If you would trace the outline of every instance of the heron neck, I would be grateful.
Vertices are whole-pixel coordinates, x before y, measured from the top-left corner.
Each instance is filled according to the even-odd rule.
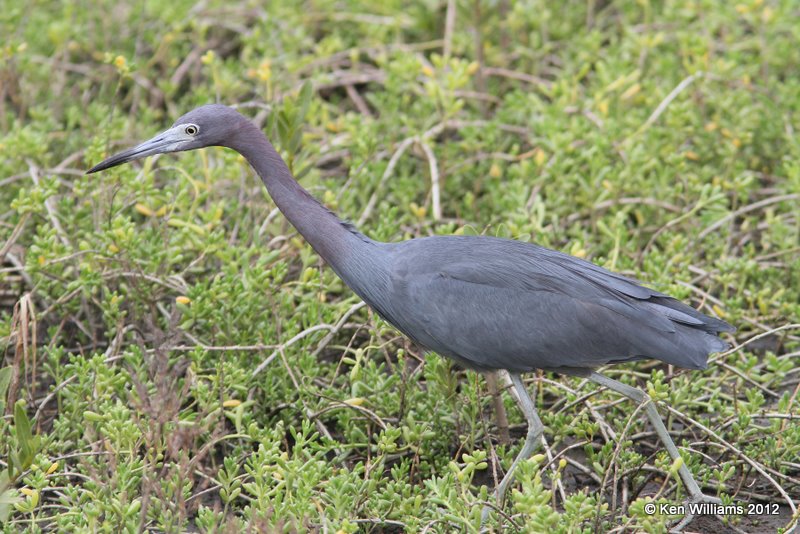
[[[282,158],[260,130],[248,121],[251,128],[243,128],[238,138],[231,140],[229,146],[242,154],[261,178],[274,202],[288,220],[324,260],[329,263],[338,274],[346,270],[344,265],[349,256],[355,255],[369,256],[368,251],[375,243],[343,221],[318,201],[296,181]]]

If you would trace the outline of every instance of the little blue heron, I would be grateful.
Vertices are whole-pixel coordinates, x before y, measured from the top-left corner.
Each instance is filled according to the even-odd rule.
[[[692,502],[720,502],[716,498],[704,495],[681,457],[649,396],[645,392],[597,373],[595,369],[606,364],[653,358],[682,368],[706,369],[708,354],[729,348],[717,335],[734,330],[728,323],[705,315],[671,297],[581,259],[526,242],[482,236],[435,236],[388,244],[372,240],[328,210],[298,184],[280,155],[257,126],[229,106],[205,105],[183,115],[173,126],[150,140],[106,159],[87,172],[92,173],[154,154],[185,151],[211,146],[229,147],[244,156],[262,180],[278,208],[343,281],[379,315],[425,349],[450,357],[465,367],[481,371],[507,370],[518,396],[519,405],[529,425],[524,445],[495,491],[496,500],[501,501],[519,463],[530,457],[541,440],[544,428],[520,374],[538,369],[584,377],[643,404],[648,417],[672,459],[680,464],[679,473]],[[687,514],[677,528],[687,525],[692,515]]]

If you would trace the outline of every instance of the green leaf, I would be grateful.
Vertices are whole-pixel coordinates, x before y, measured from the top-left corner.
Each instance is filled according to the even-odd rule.
[[[35,456],[38,451],[40,440],[38,436],[33,435],[30,421],[25,410],[25,401],[21,399],[15,404],[14,418],[17,442],[16,454],[10,454],[15,461],[17,469],[21,472],[28,468],[32,463]]]
[[[308,79],[303,85],[298,96],[298,100],[300,107],[300,111],[297,116],[297,122],[302,123],[307,113],[313,94],[313,85]]]
[[[14,419],[18,443],[22,444],[31,442],[33,438],[31,431],[30,421],[25,410],[25,401],[21,399],[15,404]]]
[[[3,472],[0,475],[0,525],[6,522],[11,512],[14,505],[21,501],[14,489],[9,487],[9,477],[7,473]]]
[[[6,397],[8,389],[11,380],[13,368],[9,366],[0,369],[0,412],[1,414],[4,410],[6,402]]]

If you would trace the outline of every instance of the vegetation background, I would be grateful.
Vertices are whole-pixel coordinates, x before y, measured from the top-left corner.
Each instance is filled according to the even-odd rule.
[[[505,440],[483,378],[420,351],[362,305],[283,218],[241,156],[221,148],[164,157],[85,177],[84,171],[108,154],[148,138],[197,105],[216,101],[233,105],[262,125],[312,194],[376,239],[397,240],[433,234],[478,233],[535,241],[635,277],[736,325],[735,351],[713,357],[707,372],[686,372],[653,362],[613,367],[609,375],[643,387],[658,401],[689,466],[706,491],[729,502],[776,503],[778,513],[696,519],[693,531],[788,531],[797,525],[800,490],[800,142],[796,133],[800,103],[800,10],[793,0],[544,1],[540,0],[313,0],[308,2],[0,0],[0,414],[0,520],[3,531],[200,532],[477,532],[482,504],[517,452],[525,421],[504,393],[512,440]],[[494,513],[490,528],[532,532],[665,531],[668,518],[643,512],[650,499],[680,503],[685,494],[668,457],[634,405],[581,380],[538,373],[529,382],[546,426],[547,449],[525,466],[501,513]]]

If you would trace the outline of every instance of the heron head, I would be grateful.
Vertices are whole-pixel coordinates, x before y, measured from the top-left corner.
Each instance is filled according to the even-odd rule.
[[[216,104],[212,104],[197,108],[180,117],[171,127],[148,140],[132,148],[125,150],[110,157],[90,169],[87,174],[93,173],[132,161],[156,154],[176,152],[191,150],[208,146],[225,145],[227,140],[235,133],[242,116],[230,107]]]

